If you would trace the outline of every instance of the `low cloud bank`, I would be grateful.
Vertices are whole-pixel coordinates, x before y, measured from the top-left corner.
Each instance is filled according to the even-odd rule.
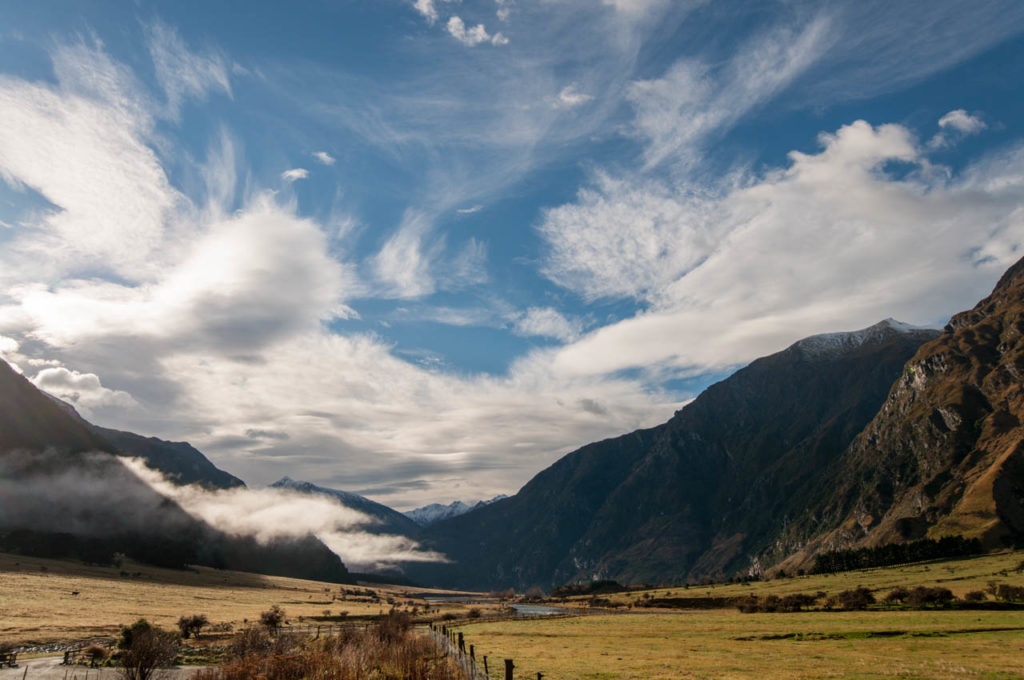
[[[297,491],[273,488],[254,489],[242,488],[211,490],[195,485],[178,486],[169,481],[159,472],[147,467],[141,459],[122,459],[124,465],[156,492],[176,502],[189,514],[228,534],[251,537],[265,544],[277,538],[298,538],[313,534],[342,559],[349,568],[354,570],[385,569],[401,562],[430,562],[445,561],[444,555],[423,549],[418,543],[404,536],[371,534],[364,529],[378,522],[375,518],[348,508],[332,497],[302,493]]]

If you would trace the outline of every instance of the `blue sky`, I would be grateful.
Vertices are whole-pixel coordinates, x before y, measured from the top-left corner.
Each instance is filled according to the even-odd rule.
[[[227,469],[258,485],[286,475],[369,495],[398,507],[513,492],[534,473],[583,443],[662,422],[702,388],[748,362],[811,334],[864,327],[886,317],[935,326],[983,296],[1020,253],[1024,235],[1023,71],[1024,7],[1016,2],[669,2],[665,0],[353,0],[346,2],[5,3],[0,12],[0,353],[40,386],[70,401],[96,423],[193,443]]]

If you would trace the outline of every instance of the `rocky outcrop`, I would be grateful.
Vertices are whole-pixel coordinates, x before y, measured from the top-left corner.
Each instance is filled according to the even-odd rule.
[[[948,535],[978,538],[989,548],[1019,543],[1024,537],[1024,289],[1024,259],[1006,272],[991,294],[972,309],[954,316],[940,337],[922,346],[906,365],[878,413],[843,455],[818,499],[782,539],[783,547],[795,549],[782,568],[806,564],[816,551],[878,545],[890,542]]]

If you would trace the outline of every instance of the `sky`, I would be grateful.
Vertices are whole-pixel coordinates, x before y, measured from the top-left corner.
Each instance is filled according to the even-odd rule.
[[[340,0],[154,3],[82,1],[0,4],[0,354],[38,386],[72,403],[97,424],[194,444],[218,465],[258,487],[284,476],[363,494],[399,509],[514,492],[539,471],[582,444],[663,422],[708,384],[807,335],[862,328],[886,318],[939,327],[955,312],[971,307],[1024,252],[1024,4],[1017,2],[717,2],[654,0]]]

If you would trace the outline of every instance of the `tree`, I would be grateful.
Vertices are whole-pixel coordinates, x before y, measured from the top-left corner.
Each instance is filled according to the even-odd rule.
[[[838,595],[838,599],[842,608],[849,610],[862,610],[875,603],[875,599],[870,590],[862,586],[855,589],[842,591]]]
[[[275,634],[278,630],[285,619],[285,612],[280,606],[275,604],[269,610],[265,611],[260,614],[260,622],[270,633]]]
[[[202,614],[186,616],[180,617],[177,623],[178,628],[181,634],[182,638],[187,639],[191,636],[198,639],[201,629],[209,624],[208,618]]]
[[[174,665],[178,651],[178,640],[174,634],[150,625],[144,620],[140,619],[135,625],[122,629],[122,635],[118,645],[121,650],[120,656],[121,674],[125,680],[150,680],[158,668]]]

